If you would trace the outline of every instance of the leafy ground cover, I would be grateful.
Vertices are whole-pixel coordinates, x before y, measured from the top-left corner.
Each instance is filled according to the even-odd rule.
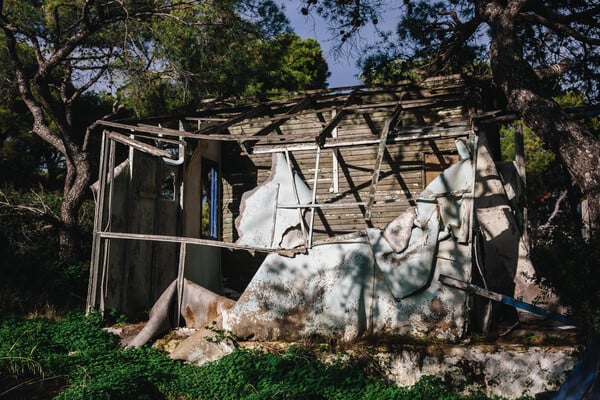
[[[113,399],[369,399],[453,400],[457,399],[482,400],[488,398],[479,392],[466,396],[455,394],[436,377],[425,377],[412,388],[400,388],[378,377],[367,374],[356,361],[348,360],[327,364],[319,361],[310,349],[299,347],[292,347],[284,353],[276,354],[254,349],[239,349],[218,361],[198,367],[171,360],[158,350],[150,347],[135,349],[122,349],[116,337],[100,329],[103,322],[98,314],[84,315],[78,312],[72,312],[57,320],[6,315],[0,316],[0,398]]]

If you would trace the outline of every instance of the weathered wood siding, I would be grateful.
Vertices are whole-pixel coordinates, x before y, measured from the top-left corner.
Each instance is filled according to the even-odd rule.
[[[373,95],[383,104],[388,103],[388,108],[372,106],[376,99],[370,98],[368,107],[361,108],[361,104],[347,105],[348,95],[325,95],[265,136],[271,144],[257,143],[253,148],[257,153],[276,146],[278,138],[284,138],[286,145],[311,143],[343,108],[345,112],[331,135],[342,141],[360,142],[374,139],[374,143],[321,150],[318,172],[316,202],[325,206],[315,209],[313,241],[357,231],[370,227],[382,228],[413,203],[426,185],[447,163],[457,160],[454,142],[458,135],[468,136],[470,132],[464,85],[459,83],[444,86],[439,82],[433,84],[433,89],[411,88],[390,94],[381,92]],[[222,143],[223,210],[222,231],[224,241],[235,241],[238,237],[234,220],[239,214],[241,195],[267,179],[271,169],[271,154],[246,154],[240,144]],[[369,201],[373,173],[377,166],[378,141],[386,120],[393,113],[389,103],[400,100],[402,104],[402,112],[388,139],[417,133],[432,135],[439,132],[439,137],[428,140],[413,140],[387,144],[383,156],[370,219],[365,219],[366,205],[355,205],[331,208],[345,203],[365,203]],[[246,253],[223,250],[223,271],[229,287],[242,291],[263,258],[254,258]],[[315,149],[306,151],[289,151],[294,169],[310,187],[314,188],[316,153]],[[257,119],[228,128],[230,135],[252,135],[259,132],[276,119]],[[304,220],[309,224],[310,212],[307,208]],[[273,109],[273,116],[281,115],[283,110]],[[337,159],[337,174],[333,166]],[[426,156],[430,162],[426,169]]]
[[[317,203],[326,205],[315,213],[315,240],[338,234],[352,232],[369,227],[383,227],[411,204],[425,186],[425,155],[430,154],[439,156],[456,153],[453,137],[388,144],[384,153],[370,221],[365,221],[365,205],[352,205],[331,209],[327,205],[339,205],[343,203],[360,203],[368,201],[378,150],[377,144],[361,145],[322,150],[318,168]],[[237,145],[223,145],[223,241],[235,241],[237,237],[234,224],[242,194],[263,182],[269,176],[271,165],[271,154],[242,155],[242,149]],[[444,122],[455,123],[462,120],[465,113],[462,103],[455,101],[431,108],[406,106],[395,129],[404,127],[417,128],[439,124],[439,132],[443,136],[446,128]],[[368,114],[348,114],[340,122],[335,132],[340,140],[358,141],[379,138],[389,112],[372,112]],[[304,139],[317,136],[323,128],[332,118],[332,113],[312,113],[308,111],[300,118],[290,119],[268,136]],[[316,151],[290,151],[293,167],[312,189],[314,184]],[[234,134],[238,133],[253,134],[268,124],[262,121],[229,129]],[[337,153],[337,174],[334,173],[334,153]],[[334,191],[334,182],[337,178],[338,190]],[[468,135],[468,130],[463,130],[464,136]],[[435,133],[434,127],[427,133]],[[267,146],[255,146],[261,149]]]

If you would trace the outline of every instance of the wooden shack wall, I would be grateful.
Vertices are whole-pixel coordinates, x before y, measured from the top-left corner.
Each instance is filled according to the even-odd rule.
[[[463,105],[456,103],[437,108],[433,107],[421,111],[409,109],[403,112],[395,129],[405,126],[416,128],[439,123],[438,129],[443,138],[402,142],[387,145],[383,158],[370,221],[365,219],[365,205],[352,205],[339,208],[316,208],[314,222],[314,240],[357,231],[370,227],[382,228],[400,214],[403,210],[412,205],[425,186],[425,154],[456,154],[455,137],[443,137],[445,130],[444,121],[461,120],[465,112]],[[371,144],[321,150],[318,177],[317,204],[363,203],[368,201],[378,150],[378,144]],[[222,144],[223,207],[222,232],[224,241],[235,241],[238,237],[235,227],[235,219],[239,214],[242,194],[264,182],[270,174],[272,155],[268,153],[245,155],[238,144]],[[390,111],[348,114],[344,117],[334,133],[340,140],[351,141],[379,138]],[[251,258],[245,252],[223,251],[223,272],[231,287],[242,291],[246,283],[253,275],[263,258]],[[290,119],[269,136],[275,138],[279,135],[305,137],[316,137],[333,117],[333,113],[306,114],[301,118]],[[316,151],[290,151],[290,156],[294,169],[312,189],[314,184]],[[264,122],[237,127],[238,132],[252,134],[265,127]],[[334,155],[337,151],[338,191],[334,191]],[[309,220],[310,211],[306,210],[305,221]],[[465,129],[464,137],[470,133]],[[256,149],[265,149],[256,145]],[[236,130],[230,129],[234,135]]]
[[[177,244],[151,241],[111,239],[110,243],[103,241],[103,255],[100,259],[101,274],[97,279],[102,288],[95,295],[97,305],[103,304],[105,310],[115,308],[132,317],[140,317],[150,308],[170,283],[176,278],[179,253]],[[136,151],[131,151],[129,157],[130,168],[126,168],[124,173],[116,178],[112,197],[107,192],[103,203],[106,207],[105,217],[102,226],[109,227],[112,231],[138,234],[177,235],[180,222],[179,198],[166,199],[161,196],[161,180],[172,173],[177,175],[177,168],[168,166],[156,157]],[[109,192],[111,182],[106,187]],[[178,192],[174,187],[174,195]],[[112,205],[107,203],[112,199]]]

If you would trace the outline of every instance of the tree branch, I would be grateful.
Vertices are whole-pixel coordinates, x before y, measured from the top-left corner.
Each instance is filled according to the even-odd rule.
[[[95,121],[87,127],[86,130],[82,147],[82,149],[85,153],[87,151],[89,144],[89,139],[94,130],[97,129],[98,125],[99,125],[97,121]],[[119,101],[117,100],[113,103],[112,112],[103,116],[100,120],[109,120],[113,118],[124,108],[124,104],[119,103]]]
[[[578,41],[592,45],[600,46],[600,38],[586,35],[568,25],[551,19],[542,15],[533,13],[524,13],[519,16],[520,18],[525,21],[542,25],[555,32],[565,34]]]
[[[39,104],[35,100],[31,92],[30,81],[26,76],[24,67],[18,55],[16,48],[16,41],[14,34],[11,30],[4,29],[7,46],[6,45],[8,57],[13,67],[19,90],[22,99],[32,114],[34,121],[34,131],[44,140],[53,146],[59,151],[64,154],[66,150],[60,138],[52,133],[44,124],[44,112]]]
[[[555,203],[553,211],[544,224],[539,226],[538,229],[545,229],[549,228],[552,221],[558,214],[560,210],[560,206],[562,202],[567,196],[568,193],[567,190],[563,190],[560,195],[557,199]]]
[[[566,24],[575,22],[595,26],[597,25],[596,19],[600,14],[600,4],[594,6],[583,11],[575,12],[566,15],[555,12],[554,10],[546,6],[541,1],[537,1],[533,3],[532,2],[530,10],[537,14],[545,17],[551,20]]]
[[[447,42],[449,44],[437,55],[428,68],[428,75],[434,75],[443,70],[451,58],[456,52],[475,32],[481,23],[481,19],[476,16],[464,23],[461,22],[454,11],[443,12],[443,15],[450,15],[452,19],[452,22],[447,22],[451,28],[447,30],[454,32]]]
[[[13,204],[8,197],[4,192],[0,190],[0,197],[4,198],[0,201],[0,205],[15,210],[28,212],[44,218],[48,222],[56,227],[60,226],[60,219],[44,201],[42,197],[37,193],[31,189],[31,193],[37,198],[37,202],[38,206],[21,204]]]
[[[97,82],[105,73],[108,69],[108,65],[103,65],[105,66],[100,67],[94,76],[90,77],[87,82],[82,85],[73,92],[73,93],[66,101],[67,104],[71,104],[87,90]]]
[[[540,80],[544,80],[557,77],[561,75],[569,69],[573,61],[569,58],[565,58],[558,63],[545,68],[539,68],[534,70],[536,75]]]

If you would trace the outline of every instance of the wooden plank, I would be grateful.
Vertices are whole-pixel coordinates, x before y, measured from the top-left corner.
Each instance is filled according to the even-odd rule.
[[[177,285],[177,307],[175,311],[176,315],[175,316],[176,326],[179,327],[180,325],[180,319],[183,314],[182,306],[183,298],[184,274],[187,249],[187,243],[179,243],[179,258],[178,262]]]
[[[271,132],[286,122],[300,111],[308,107],[312,102],[312,97],[308,96],[302,100],[289,110],[285,114],[282,118],[279,118],[258,132],[253,135],[257,136],[263,136]]]
[[[390,126],[394,126],[402,110],[402,105],[398,104],[392,115],[391,119],[386,120],[381,135],[374,169],[371,184],[368,201],[365,210],[365,219],[370,221],[371,215],[371,208],[375,198],[375,194],[380,173],[381,165],[386,148],[388,134],[390,130]]]
[[[105,126],[132,132],[138,132],[168,136],[173,137],[178,137],[197,139],[206,139],[224,141],[239,141],[241,138],[231,135],[203,134],[198,134],[166,128],[156,127],[148,125],[139,126],[113,122],[111,121],[98,121],[98,124]]]
[[[543,309],[534,305],[517,300],[508,296],[504,295],[485,289],[473,284],[466,282],[441,274],[440,273],[439,280],[440,282],[448,286],[460,289],[501,303],[506,304],[543,317],[554,319],[567,325],[578,326],[579,324],[566,316],[549,310]]]
[[[115,132],[106,132],[109,139],[134,148],[145,153],[150,154],[154,156],[163,157],[173,159],[174,155],[164,150],[150,145],[136,140]]]
[[[356,91],[352,91],[342,106],[336,109],[336,114],[329,123],[319,134],[316,138],[316,142],[322,147],[322,145],[325,141],[325,138],[330,135],[333,130],[338,124],[344,116],[345,108],[352,104],[355,100],[359,92],[355,90]]]
[[[424,158],[424,162],[425,178],[424,186],[426,186],[438,176],[447,168],[451,165],[456,163],[461,160],[458,154],[425,154]]]
[[[102,240],[96,233],[102,229],[103,216],[105,199],[105,190],[107,178],[107,172],[108,156],[107,149],[109,140],[105,131],[103,131],[101,141],[99,173],[99,188],[97,193],[95,211],[92,251],[92,258],[90,268],[90,284],[88,285],[87,304],[88,311],[96,307],[97,303],[98,291],[100,284],[101,275],[100,266],[100,261],[102,250]]]
[[[241,113],[232,117],[226,121],[220,122],[210,123],[205,126],[194,132],[194,134],[205,134],[211,132],[220,133],[229,127],[235,124],[265,112],[269,110],[269,106],[264,104],[260,104],[254,107],[247,111]]]
[[[429,133],[422,133],[400,136],[388,135],[387,143],[397,143],[413,141],[426,141],[439,138],[458,137],[465,137],[469,135],[469,132],[462,130],[458,130],[451,132],[440,131]],[[263,146],[258,142],[252,154],[262,154],[287,151],[312,151],[316,150],[317,143],[286,144]],[[349,141],[343,139],[335,140],[330,139],[323,145],[319,147],[324,148],[336,148],[362,146],[375,145],[379,143],[379,139],[368,139]]]
[[[317,150],[315,161],[315,169],[314,174],[312,195],[311,200],[311,204],[315,206],[316,202],[318,185],[318,179],[320,159],[321,152],[319,147]],[[307,245],[308,249],[312,247],[312,240],[314,221],[315,210],[314,207],[311,211],[309,223],[309,229]]]
[[[296,183],[294,175],[292,168],[289,152],[285,150],[285,155],[289,172],[291,185],[292,185],[294,196],[296,200],[296,204],[300,204],[300,200],[299,197]],[[299,223],[306,246],[307,242],[307,235],[304,224],[303,214],[302,210],[298,207],[298,211]]]
[[[182,243],[203,245],[211,247],[217,247],[230,249],[245,250],[251,252],[277,253],[285,255],[297,254],[305,251],[305,248],[286,249],[276,248],[268,248],[240,245],[233,243],[226,242],[215,240],[163,235],[141,234],[114,232],[97,232],[99,237],[105,239],[114,239],[163,242],[172,243]]]

